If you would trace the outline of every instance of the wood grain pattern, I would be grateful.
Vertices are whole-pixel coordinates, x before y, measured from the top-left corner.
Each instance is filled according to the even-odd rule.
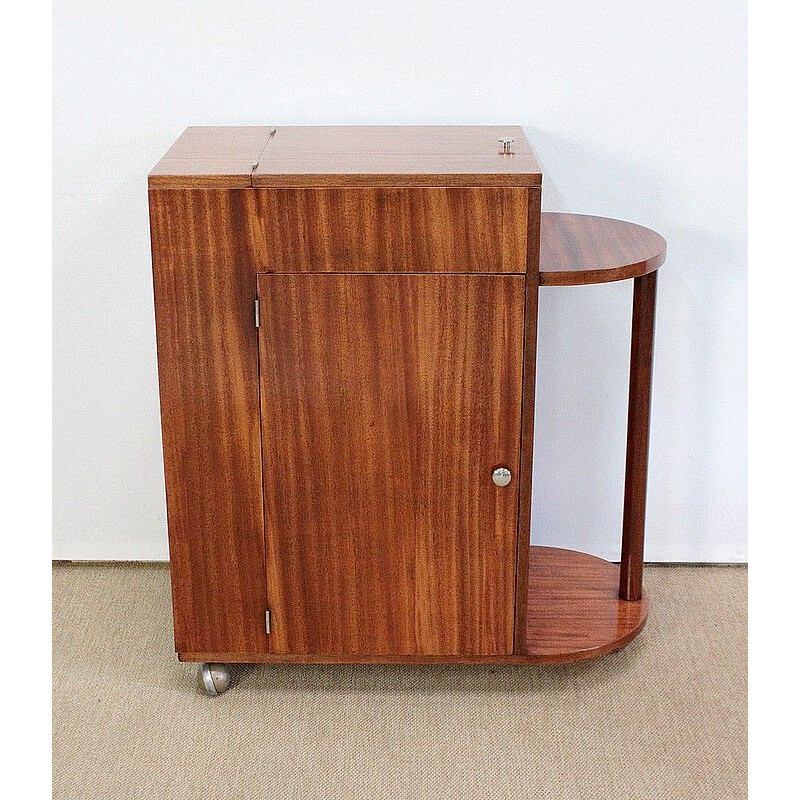
[[[186,159],[178,159],[161,162],[157,168],[160,172],[151,172],[148,178],[148,188],[250,188],[251,184],[250,172],[253,165],[247,166],[246,160],[235,157],[222,157],[224,158]]]
[[[627,602],[617,597],[619,570],[616,565],[583,553],[555,548],[531,547],[528,559],[530,574],[525,654],[494,655],[424,656],[403,655],[399,656],[365,653],[353,655],[283,654],[252,652],[181,652],[178,657],[183,661],[216,661],[236,663],[396,663],[419,664],[454,663],[486,663],[528,665],[565,663],[598,657],[621,649],[640,633],[646,622],[649,604],[646,595],[641,601]]]
[[[188,127],[148,175],[149,187],[193,188],[226,187],[248,187],[252,185],[251,174],[274,129],[270,127]]]
[[[523,654],[526,647],[526,625],[522,623],[527,619],[530,539],[531,531],[534,432],[538,310],[538,305],[541,191],[531,189],[528,194],[527,211],[527,240],[525,294],[525,333],[523,363],[523,386],[521,416],[521,439],[519,472],[520,480],[515,602],[515,653]]]
[[[247,194],[235,190],[150,190],[150,213],[163,446],[167,499],[176,650],[266,650],[263,618],[265,598],[258,385],[257,341],[252,314],[256,288],[254,268],[244,256],[251,246],[244,240]]]
[[[258,275],[263,314],[259,337],[265,487],[268,601],[272,614],[271,652],[326,655],[403,655],[506,654],[512,652],[518,480],[501,489],[491,482],[492,469],[519,462],[524,282],[522,276],[398,275]]]
[[[333,187],[340,186],[541,186],[541,170],[520,127],[514,126],[290,126],[278,128],[253,175],[253,185],[274,187],[303,186]],[[498,138],[511,135],[515,140],[512,155],[501,155]]]
[[[650,417],[657,290],[657,272],[653,272],[634,280],[626,461],[622,547],[619,594],[624,600],[639,600],[642,595],[642,574],[643,570]]]
[[[258,189],[256,195],[263,246],[259,259],[265,272],[409,272],[524,273],[526,266],[527,189],[457,189],[337,188],[333,189]]]
[[[321,160],[333,155],[357,155],[368,152],[384,156],[387,167],[394,169],[393,157],[400,155],[418,155],[447,156],[453,154],[480,156],[499,153],[501,149],[498,139],[509,136],[515,139],[513,149],[515,155],[533,155],[532,150],[521,127],[509,125],[423,125],[335,126],[279,126],[270,145],[273,160],[299,153]]]
[[[544,286],[589,284],[633,278],[652,272],[664,263],[666,256],[666,242],[659,234],[645,227],[628,222],[595,216],[546,212],[541,214],[541,252],[539,268],[540,284]]]
[[[149,174],[150,187],[233,187],[438,186],[541,186],[541,169],[520,127],[514,126],[338,126],[238,127],[188,127]],[[511,156],[501,154],[497,140],[505,135],[516,139]]]
[[[590,555],[573,551],[546,547],[538,547],[531,550],[530,562],[528,626],[526,632],[527,655],[538,663],[560,663],[596,657],[619,649],[635,637],[645,624],[648,608],[647,599],[629,603],[620,600],[618,596],[619,569],[615,565]]]

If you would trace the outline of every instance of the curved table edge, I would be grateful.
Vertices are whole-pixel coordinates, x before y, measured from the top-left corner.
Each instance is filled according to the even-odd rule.
[[[596,215],[555,212],[542,212],[542,223],[547,218],[552,218],[556,225],[558,217],[585,218],[594,222],[605,222],[617,226],[629,226],[640,229],[644,232],[655,235],[661,243],[661,248],[655,252],[648,252],[652,247],[646,249],[642,256],[633,261],[603,268],[548,270],[546,266],[540,264],[539,275],[539,286],[548,286],[589,285],[637,278],[655,271],[665,263],[667,252],[667,241],[658,232],[634,222]]]

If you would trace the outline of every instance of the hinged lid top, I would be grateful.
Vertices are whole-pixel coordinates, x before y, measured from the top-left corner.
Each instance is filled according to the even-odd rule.
[[[520,127],[510,126],[289,126],[285,127],[258,127],[188,128],[149,175],[151,186],[381,186],[541,186],[541,170]]]
[[[149,174],[148,181],[150,187],[215,187],[251,187],[251,173],[275,127],[226,126],[222,127],[188,127],[176,141]]]

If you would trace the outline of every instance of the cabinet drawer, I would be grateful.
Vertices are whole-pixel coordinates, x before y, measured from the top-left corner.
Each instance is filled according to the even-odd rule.
[[[397,273],[525,273],[526,264],[528,188],[400,188],[348,188],[257,189],[258,229],[252,232],[259,241],[259,272],[278,273],[318,272]]]

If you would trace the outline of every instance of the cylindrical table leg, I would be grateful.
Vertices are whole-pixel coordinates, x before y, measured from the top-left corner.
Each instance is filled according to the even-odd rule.
[[[622,545],[619,596],[625,600],[640,600],[642,595],[642,584],[650,415],[657,276],[656,271],[634,279],[627,443]]]

